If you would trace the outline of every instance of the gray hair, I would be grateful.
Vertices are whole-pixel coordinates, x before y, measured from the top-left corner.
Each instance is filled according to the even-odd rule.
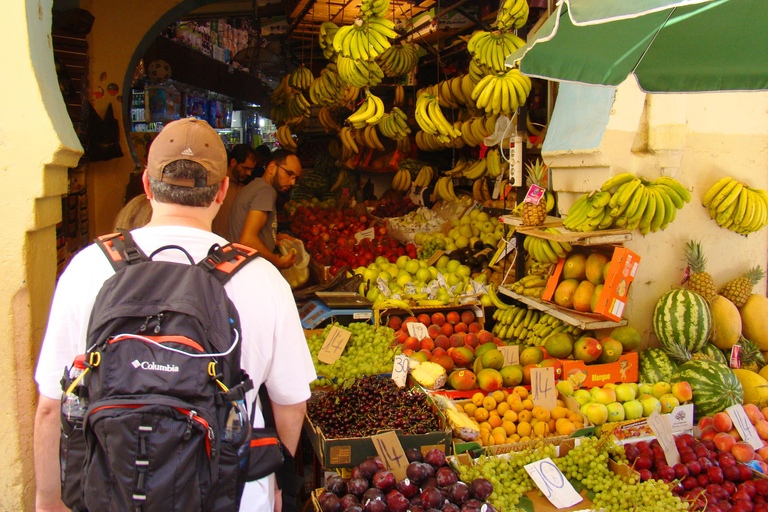
[[[213,201],[220,188],[220,183],[209,186],[201,186],[189,187],[174,185],[157,180],[149,175],[150,190],[157,202],[196,207],[208,207]],[[188,160],[178,160],[170,163],[163,168],[163,175],[174,178],[192,178],[198,183],[206,183],[208,171],[201,164]]]

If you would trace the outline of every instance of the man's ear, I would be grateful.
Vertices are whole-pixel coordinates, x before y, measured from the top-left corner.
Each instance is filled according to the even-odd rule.
[[[148,170],[145,168],[144,172],[142,174],[142,181],[143,187],[148,199],[152,199],[152,194],[149,183]]]
[[[220,204],[223,203],[228,189],[230,184],[229,177],[225,177],[222,181],[218,192],[214,200]]]
[[[238,162],[237,161],[235,158],[231,158],[229,162],[229,167],[232,168],[236,166]]]

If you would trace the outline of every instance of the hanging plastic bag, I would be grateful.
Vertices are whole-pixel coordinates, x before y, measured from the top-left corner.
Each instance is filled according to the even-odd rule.
[[[282,255],[286,255],[293,249],[296,255],[295,264],[291,267],[287,269],[281,269],[282,275],[290,285],[292,289],[297,289],[304,285],[309,279],[309,266],[310,257],[309,253],[305,250],[303,242],[299,239],[286,239],[279,241],[278,247]]]

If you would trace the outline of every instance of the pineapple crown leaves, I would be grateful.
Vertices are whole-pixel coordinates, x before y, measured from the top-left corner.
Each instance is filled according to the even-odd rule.
[[[764,272],[759,265],[751,269],[746,272],[743,277],[744,277],[753,285],[755,285],[766,276],[765,270]]]
[[[700,242],[696,241],[689,241],[686,245],[685,254],[689,267],[693,273],[699,273],[705,271],[707,260],[703,253]]]
[[[528,175],[527,183],[529,187],[533,184],[546,188],[545,186],[547,166],[544,163],[542,159],[537,159],[533,164],[529,163],[526,164],[526,168]]]

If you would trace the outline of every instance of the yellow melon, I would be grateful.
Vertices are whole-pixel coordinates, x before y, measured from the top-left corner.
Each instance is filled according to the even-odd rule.
[[[761,351],[768,351],[768,324],[765,320],[768,316],[768,298],[756,294],[752,294],[744,305],[740,309],[743,333],[745,337],[751,340],[758,346]]]
[[[729,349],[738,342],[742,329],[742,320],[737,307],[729,300],[722,296],[718,295],[710,304],[710,310],[712,318],[712,329],[710,337],[710,341],[717,347],[721,349]]]
[[[586,258],[584,254],[573,252],[568,255],[564,264],[563,271],[563,279],[570,279],[583,280],[586,276],[585,272]]]
[[[768,405],[768,381],[759,374],[749,370],[743,369],[734,369],[733,372],[739,380],[743,389],[743,404],[753,404],[762,409]]]

